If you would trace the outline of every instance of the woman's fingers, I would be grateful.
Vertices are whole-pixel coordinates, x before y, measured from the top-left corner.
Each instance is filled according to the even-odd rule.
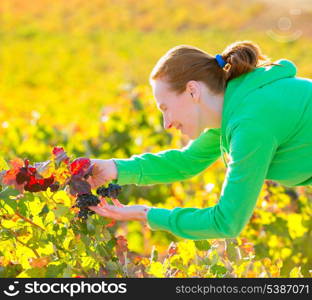
[[[122,219],[122,211],[119,209],[124,207],[124,205],[120,203],[117,199],[113,199],[113,203],[116,205],[109,205],[107,201],[106,201],[104,197],[100,197],[100,203],[96,206],[89,206],[88,208],[93,211],[102,216],[117,219]]]
[[[96,212],[97,213],[99,213],[103,211],[103,208],[98,206],[88,206],[89,209]]]
[[[105,199],[104,197],[100,197],[100,201],[101,201],[99,204],[100,207],[104,207],[108,205],[108,203]]]
[[[105,207],[108,206],[115,207],[113,206],[108,204],[108,203],[105,199],[105,197],[101,196],[99,197],[100,201],[99,206],[101,207]],[[118,199],[112,198],[112,201],[116,207],[123,207],[125,206],[121,203],[120,203]]]
[[[113,202],[115,206],[119,207],[123,207],[125,206],[121,203],[120,203],[118,199],[114,198],[112,198],[112,202]]]
[[[121,214],[123,212],[119,210],[121,209],[120,208],[112,205],[107,204],[105,207],[102,208],[109,212],[117,214]]]
[[[92,210],[98,214],[102,216],[120,221],[139,220],[139,221],[144,220],[144,215],[142,218],[142,212],[144,211],[146,212],[148,208],[146,206],[138,205],[132,205],[130,206],[124,205],[121,207],[116,205],[123,205],[118,201],[114,201],[115,205],[104,204],[103,206],[90,206],[89,209]]]
[[[101,208],[97,206],[89,206],[88,208],[93,211],[102,216],[107,217],[107,215],[108,213],[104,210]]]
[[[88,208],[91,210],[104,217],[116,219],[118,219],[119,216],[115,213],[111,211],[104,208],[102,208],[98,206],[89,206]]]

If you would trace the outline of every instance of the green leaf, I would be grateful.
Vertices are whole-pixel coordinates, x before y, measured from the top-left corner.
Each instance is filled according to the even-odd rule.
[[[29,212],[28,208],[25,203],[24,201],[19,201],[18,204],[18,210],[20,214],[26,217],[28,217],[30,212]]]
[[[115,246],[116,244],[116,239],[110,239],[106,244],[106,248],[111,251]]]
[[[227,271],[227,270],[224,266],[216,264],[217,265],[212,266],[210,269],[211,272],[215,275],[219,277],[223,277],[221,276],[224,275]]]
[[[88,235],[88,231],[86,222],[78,221],[77,224],[78,226],[77,231],[85,235]]]
[[[72,270],[71,266],[67,265],[67,267],[65,268],[61,277],[64,278],[71,278],[73,273]]]
[[[211,253],[212,256],[211,261],[211,265],[213,265],[217,264],[219,260],[219,256],[217,251],[215,250],[214,249]]]
[[[89,234],[94,235],[95,233],[95,226],[89,221],[87,221],[87,230]]]
[[[57,233],[57,238],[58,236],[59,240],[64,240],[67,234],[67,230],[68,231],[65,227],[63,227],[59,229]]]
[[[276,235],[283,237],[290,238],[289,231],[284,229],[287,228],[287,222],[286,220],[282,218],[277,216],[275,221],[269,224],[266,224],[263,226],[266,232],[269,232]]]
[[[106,249],[103,245],[98,244],[96,247],[96,251],[104,258],[109,257],[109,254]]]
[[[236,261],[241,259],[239,249],[233,242],[226,241],[227,245],[226,248],[226,252],[228,257],[230,261]]]
[[[184,265],[183,264],[183,260],[180,256],[176,255],[171,257],[170,262],[171,267],[174,267],[181,270],[185,270],[186,269]]]
[[[110,241],[112,238],[112,236],[110,232],[107,228],[103,228],[102,231],[102,233],[104,237],[104,241]]]
[[[25,270],[16,277],[18,278],[45,278],[46,276],[46,268],[30,268],[32,269],[27,269]]]
[[[9,240],[13,238],[14,238],[14,236],[10,230],[5,228],[1,229],[0,230],[0,240],[2,241]]]
[[[56,263],[51,263],[47,266],[46,277],[51,278],[58,278],[62,277],[62,275],[67,265],[65,263],[55,262]]]
[[[18,191],[7,188],[7,189],[3,191],[0,195],[0,198],[4,200],[5,204],[12,208],[15,212],[17,208],[17,200],[10,198],[10,196],[14,196],[14,197],[18,195],[19,193]]]
[[[68,207],[67,207],[62,204],[58,204],[55,206],[57,206],[55,210],[54,209],[54,213],[56,217],[57,218],[67,215],[70,211]]]
[[[207,251],[211,248],[211,244],[206,240],[198,240],[193,242],[195,242],[195,244],[196,248],[201,251]]]
[[[269,255],[269,251],[270,249],[268,245],[266,245],[268,244],[264,242],[260,242],[254,246],[255,251],[256,255],[256,259],[260,259],[266,257],[270,256]]]
[[[115,262],[111,260],[110,260],[106,262],[106,267],[111,276],[113,276],[118,272],[119,268],[120,270],[118,262]]]
[[[47,205],[48,204],[45,204],[42,209],[40,213],[39,212],[38,216],[42,217],[46,215],[47,213],[48,215],[49,209]]]
[[[156,262],[158,259],[158,253],[157,249],[153,246],[151,253],[151,259],[149,260]]]
[[[15,265],[10,265],[6,267],[0,267],[0,278],[16,278],[17,276],[23,269],[21,264],[13,264]]]
[[[87,247],[91,244],[91,240],[87,235],[83,234],[81,236],[81,240]]]

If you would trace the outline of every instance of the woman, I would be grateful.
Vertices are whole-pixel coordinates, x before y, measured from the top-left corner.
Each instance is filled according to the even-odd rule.
[[[229,45],[221,55],[212,56],[196,47],[181,45],[170,49],[157,63],[151,73],[150,80],[158,107],[163,113],[165,130],[175,126],[192,139],[187,146],[181,149],[172,149],[153,154],[149,153],[134,155],[128,159],[93,160],[96,166],[93,176],[88,179],[93,188],[111,180],[119,184],[150,185],[185,180],[199,174],[227,152],[230,158],[227,168],[226,176],[218,204],[207,208],[176,208],[172,210],[139,205],[125,206],[116,201],[111,206],[104,202],[100,207],[89,207],[102,216],[119,220],[139,220],[147,223],[152,230],[166,230],[178,236],[189,239],[229,238],[238,236],[252,215],[260,192],[265,179],[273,180],[290,187],[295,186],[312,184],[312,83],[310,79],[296,77],[296,67],[292,62],[282,59],[273,64],[261,52],[259,46],[250,41],[241,41]]]

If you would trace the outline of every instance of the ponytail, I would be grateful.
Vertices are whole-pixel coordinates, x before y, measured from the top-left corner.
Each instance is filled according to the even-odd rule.
[[[274,65],[278,65],[280,64],[275,64],[271,62],[269,58],[265,55],[261,53],[260,47],[252,41],[239,41],[229,45],[222,53],[222,57],[230,66],[228,73],[226,77],[227,81],[238,77],[243,74],[251,71],[256,68],[265,66]]]
[[[163,56],[158,61],[151,72],[149,80],[163,79],[168,83],[171,90],[179,94],[184,92],[188,81],[193,80],[204,82],[211,91],[216,94],[224,93],[226,88],[227,82],[243,74],[251,71],[256,68],[270,65],[274,65],[266,55],[262,54],[259,46],[251,41],[238,41],[226,47],[224,51],[220,54],[226,65],[224,68],[220,67],[215,57],[200,49],[189,45],[180,45],[172,48]]]

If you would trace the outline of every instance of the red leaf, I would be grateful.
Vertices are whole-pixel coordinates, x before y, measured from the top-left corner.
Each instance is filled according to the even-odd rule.
[[[58,182],[56,182],[54,183],[49,186],[51,192],[54,192],[58,191],[58,190],[60,186]]]
[[[128,251],[128,247],[127,240],[124,236],[121,235],[117,237],[116,246],[117,253],[118,252],[123,252]]]
[[[2,180],[4,184],[9,185],[13,185],[17,184],[16,180],[16,176],[19,172],[21,167],[23,167],[24,163],[22,159],[18,158],[16,158],[12,160],[8,163],[12,166],[11,167],[4,175]]]
[[[70,165],[70,170],[72,175],[78,175],[82,176],[86,175],[89,170],[89,169],[91,166],[91,161],[89,158],[85,158],[81,157],[83,158],[78,158],[73,161]]]
[[[74,196],[77,195],[86,194],[90,194],[91,192],[91,186],[88,182],[84,180],[78,175],[73,175],[69,183],[70,189],[70,194]]]
[[[54,177],[52,174],[49,178],[44,178],[39,174],[37,173],[37,169],[29,164],[29,160],[26,158],[24,162],[18,158],[11,161],[10,163],[12,167],[11,169],[7,171],[3,178],[3,183],[9,185],[13,185],[16,189],[22,193],[24,190],[32,192],[45,191],[54,181]]]
[[[65,152],[63,148],[64,147],[61,147],[55,146],[52,151],[52,153],[56,156],[64,152]]]
[[[105,227],[111,227],[115,225],[116,221],[117,220],[112,220],[111,222],[105,225]]]
[[[54,159],[57,165],[61,163],[63,161],[67,164],[69,164],[69,158],[63,148],[64,147],[61,147],[55,146],[52,151],[52,153],[54,157]]]
[[[177,248],[176,244],[175,244],[172,242],[169,247],[168,252],[169,256],[175,255],[177,252]]]
[[[27,168],[23,167],[22,167],[16,175],[16,182],[19,184],[21,184],[25,182],[26,181],[27,183],[30,179],[30,175],[28,173]]]
[[[125,259],[124,252],[127,252],[128,250],[128,246],[126,238],[123,236],[121,235],[116,238],[116,254],[122,264],[126,263],[125,262]]]

